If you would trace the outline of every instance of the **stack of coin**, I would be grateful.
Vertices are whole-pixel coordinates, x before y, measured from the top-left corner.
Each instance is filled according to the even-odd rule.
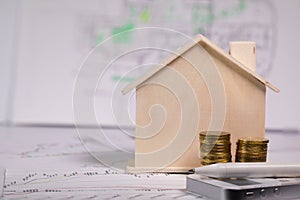
[[[236,155],[235,160],[237,162],[266,162],[267,154],[267,147],[269,140],[264,138],[252,137],[247,137],[238,140],[237,143]]]
[[[226,132],[210,131],[204,131],[206,132],[201,132],[199,136],[200,142],[200,155],[201,163],[202,165],[206,165],[223,162],[231,162],[231,148],[230,137],[230,133]]]

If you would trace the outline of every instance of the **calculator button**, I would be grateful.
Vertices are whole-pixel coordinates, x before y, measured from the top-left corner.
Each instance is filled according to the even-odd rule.
[[[260,192],[260,196],[262,197],[266,197],[266,190],[265,189],[261,189]]]
[[[247,191],[245,194],[246,197],[249,198],[254,196],[254,192],[252,191]]]
[[[279,187],[278,189],[276,186],[276,189],[275,187],[273,191],[275,195],[279,195],[280,193]]]

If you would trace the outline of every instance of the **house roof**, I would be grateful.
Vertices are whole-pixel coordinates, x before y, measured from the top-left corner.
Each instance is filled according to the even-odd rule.
[[[165,67],[170,63],[194,46],[197,44],[199,44],[203,46],[207,46],[216,53],[220,56],[224,58],[229,62],[233,64],[240,69],[256,79],[265,85],[265,86],[278,93],[280,90],[275,86],[266,80],[261,76],[241,63],[222,49],[213,43],[205,37],[200,34],[193,38],[193,42],[189,43],[184,46],[180,48],[174,53],[165,59],[158,65],[153,67],[153,69],[143,75],[126,86],[122,91],[123,95],[127,93],[134,88],[138,87],[139,85],[143,83],[161,70]]]

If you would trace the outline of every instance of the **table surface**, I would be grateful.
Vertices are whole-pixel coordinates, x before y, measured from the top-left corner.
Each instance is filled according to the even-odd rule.
[[[5,187],[17,190],[25,186],[21,184],[13,184],[30,172],[34,172],[37,176],[43,176],[42,172],[55,172],[57,177],[66,175],[70,169],[76,170],[76,175],[78,179],[90,181],[107,180],[112,180],[109,183],[113,189],[119,179],[123,179],[126,174],[118,169],[125,168],[128,158],[133,157],[134,153],[134,129],[126,129],[122,131],[116,129],[105,129],[104,131],[97,128],[82,128],[78,129],[65,127],[14,127],[0,126],[0,167],[6,168],[6,174]],[[152,192],[140,194],[140,187],[133,185],[133,188],[120,191],[114,190],[106,191],[108,190],[82,192],[76,195],[76,199],[83,199],[90,195],[107,195],[107,198],[118,199],[128,198],[133,195],[137,195],[138,199],[157,197],[157,198],[176,197],[180,199],[202,198],[185,193],[185,175],[164,176],[151,174],[152,178],[152,182],[147,182],[150,176],[148,173],[145,177],[132,177],[126,176],[124,184],[130,183],[151,185],[157,187],[157,182],[165,181],[165,184],[173,184],[172,188],[166,188],[162,187],[160,191],[147,188],[145,188]],[[268,161],[279,163],[300,163],[300,133],[296,132],[283,132],[267,132],[266,136],[270,141],[268,149]],[[50,194],[29,192],[17,193],[9,192],[7,188],[4,192],[4,199],[17,198],[29,198],[31,199],[45,197],[58,197],[63,196],[67,198],[74,195],[70,193],[56,192]],[[91,180],[91,176],[85,177],[87,170],[99,173],[98,179]],[[39,187],[49,187],[50,177],[48,182],[39,183]],[[112,150],[118,152],[125,152],[125,154],[111,154]],[[69,181],[69,187],[73,186],[74,181]],[[112,165],[116,168],[110,169],[106,165]],[[109,175],[111,176],[100,176],[103,171],[103,175]],[[112,159],[116,157],[119,161]],[[88,184],[95,184],[95,182],[91,182]],[[101,151],[101,155],[97,154]],[[113,174],[115,178],[111,178]],[[104,179],[108,177],[111,179]]]

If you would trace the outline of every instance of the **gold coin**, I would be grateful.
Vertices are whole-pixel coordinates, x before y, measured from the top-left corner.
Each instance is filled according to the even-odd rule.
[[[212,152],[207,153],[203,152],[200,152],[200,156],[211,156],[211,157],[215,156],[215,157],[228,155],[231,156],[231,153],[229,152],[214,152],[210,153]]]
[[[220,144],[216,145],[202,144],[200,146],[201,149],[230,149],[231,145],[230,144],[228,145],[218,145]]]
[[[237,153],[247,153],[260,154],[267,153],[267,150],[263,150],[255,151],[256,150],[251,151],[245,150],[239,150],[241,149],[237,150]]]
[[[218,132],[212,131],[210,132],[201,132],[199,135],[199,139],[201,140],[205,139],[218,140],[216,139],[225,140],[230,140],[230,133],[224,132]]]
[[[229,132],[221,131],[201,131],[199,135],[202,136],[216,136],[220,137],[218,136],[226,137],[230,137],[230,133]]]
[[[200,152],[231,152],[231,148],[226,147],[222,148],[221,147],[219,148],[207,148],[201,147],[200,150]]]
[[[236,155],[236,158],[241,159],[264,159],[268,156],[265,155],[259,156],[253,156],[249,155],[251,156],[247,155],[248,156],[242,155]]]
[[[235,153],[237,154],[242,154],[257,155],[262,155],[267,154],[267,151],[262,151],[258,152],[252,151],[253,152],[249,151],[240,151],[240,150]]]
[[[208,153],[200,153],[200,156],[203,157],[217,158],[222,157],[227,157],[232,155],[229,153],[212,153],[214,154]]]
[[[222,140],[224,139],[210,138],[204,138],[199,140],[200,142],[213,143],[217,142],[220,143],[230,143],[230,139],[226,139]]]
[[[236,156],[236,160],[265,160],[266,158],[266,156],[262,157],[242,157]]]
[[[267,147],[252,147],[254,148],[250,147],[241,147],[237,146],[238,151],[239,150],[252,151],[256,150],[255,151],[263,150],[267,150]]]
[[[237,151],[237,153],[235,154],[240,155],[265,155],[268,153],[266,152],[258,152],[244,151]]]
[[[267,150],[263,150],[255,151],[256,150],[251,151],[245,150],[239,150],[241,149],[237,150],[237,153],[251,153],[258,154],[263,153],[267,153]]]
[[[231,154],[231,152],[229,151],[223,152],[225,151],[201,151],[200,154],[203,155],[210,154],[210,155],[225,154]]]
[[[230,143],[230,139],[225,139],[211,138],[204,138],[202,139],[203,138],[199,139],[200,142],[213,143],[217,143],[215,142],[222,143]]]
[[[237,148],[250,149],[260,149],[267,148],[267,146],[262,146],[264,145],[258,146],[244,145],[237,145]]]
[[[207,165],[208,164],[220,163],[231,162],[231,158],[229,159],[224,159],[210,160],[205,159],[201,160],[201,164]]]
[[[250,160],[261,159],[265,159],[266,157],[267,156],[259,157],[246,157],[240,156],[236,156],[237,159],[243,159],[248,160],[246,159]]]
[[[245,138],[238,139],[238,142],[242,144],[266,144],[270,141],[269,140],[265,138],[255,137],[243,137]]]
[[[239,158],[234,161],[239,162],[266,162],[266,158],[262,159],[241,159]]]
[[[214,159],[225,158],[231,157],[231,155],[229,154],[218,154],[220,155],[212,154],[214,155],[210,154],[204,154],[200,155],[200,158],[210,159]]]
[[[231,159],[221,159],[217,160],[202,160],[201,163],[204,164],[209,164],[218,163],[231,162]]]
[[[219,140],[214,141],[210,141],[206,140],[207,141],[200,141],[200,147],[201,145],[208,146],[226,146],[231,145],[230,141],[217,141]]]
[[[231,146],[230,142],[229,144],[222,145],[224,144],[210,144],[204,143],[199,146],[202,148],[230,148]]]
[[[240,151],[255,152],[267,151],[267,148],[238,148],[237,146],[237,150]]]
[[[240,156],[236,156],[236,159],[265,159],[266,157],[267,156],[253,157],[246,157]]]
[[[262,146],[266,146],[269,144],[267,143],[257,143],[249,142],[251,143],[243,142],[239,142],[239,140],[236,144],[240,146],[249,146],[254,147],[258,146],[257,147]]]

